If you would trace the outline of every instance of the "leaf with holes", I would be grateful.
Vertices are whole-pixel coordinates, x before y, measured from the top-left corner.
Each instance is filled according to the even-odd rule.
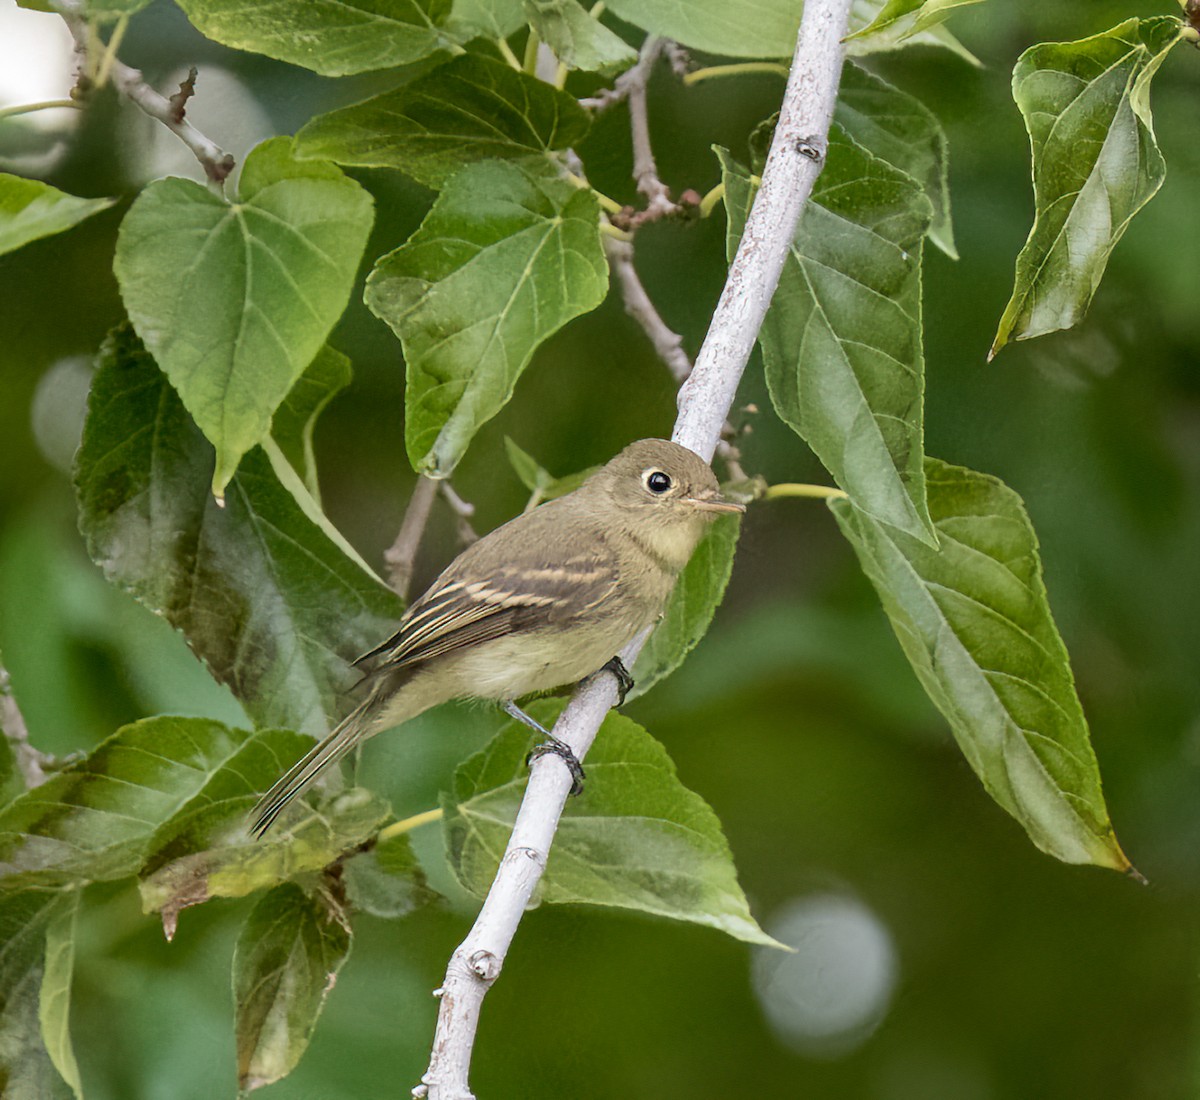
[[[538,345],[570,320],[600,305],[607,291],[607,269],[600,240],[597,202],[593,195],[559,179],[511,163],[491,162],[465,167],[448,182],[419,229],[404,245],[380,259],[367,281],[366,303],[400,337],[407,366],[405,438],[410,461],[416,471],[441,478],[450,475],[478,429],[504,406]]]
[[[1020,498],[997,479],[929,458],[926,463],[930,508],[940,540],[938,550],[857,510],[844,500],[829,505],[882,601],[898,639],[928,695],[946,717],[963,752],[993,798],[1023,825],[1036,846],[1066,863],[1092,863],[1126,872],[1131,867],[1114,836],[1101,790],[1100,776],[1066,652],[1050,612],[1035,535]]]

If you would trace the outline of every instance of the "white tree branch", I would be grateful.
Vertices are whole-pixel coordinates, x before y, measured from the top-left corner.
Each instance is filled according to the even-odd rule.
[[[822,167],[843,59],[841,40],[846,32],[851,0],[806,0],[788,85],[761,185],[707,335],[692,372],[682,388],[673,439],[710,461],[746,364],[777,283],[802,208]],[[499,973],[523,913],[542,874],[570,786],[568,770],[548,755],[533,762],[526,792],[496,877],[472,930],[452,955],[442,989],[439,1016],[429,1068],[413,1095],[434,1100],[474,1100],[468,1082],[471,1055],[483,998]],[[579,687],[553,731],[583,760],[607,712],[618,700],[614,677],[599,673]],[[628,667],[644,643],[645,635],[634,640],[622,655]]]

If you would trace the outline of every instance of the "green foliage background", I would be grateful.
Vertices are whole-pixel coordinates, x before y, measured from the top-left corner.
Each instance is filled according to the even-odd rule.
[[[773,1037],[750,988],[749,947],[706,929],[572,906],[531,911],[485,1008],[472,1081],[481,1097],[857,1096],[901,1100],[1082,1096],[1128,1100],[1192,1096],[1200,1089],[1198,994],[1200,643],[1200,378],[1194,319],[1200,252],[1193,227],[1200,156],[1194,113],[1200,78],[1193,53],[1177,49],[1154,82],[1153,107],[1168,178],[1117,248],[1088,319],[1078,330],[1007,348],[991,367],[984,362],[1031,219],[1027,138],[1008,86],[1014,58],[1033,42],[1085,37],[1130,16],[1163,14],[1163,4],[1049,1],[969,6],[953,28],[988,66],[976,71],[947,53],[918,49],[878,60],[877,70],[927,103],[948,130],[957,263],[930,249],[924,269],[927,451],[1000,477],[1023,496],[1040,537],[1050,598],[1070,653],[1121,843],[1151,886],[1047,860],[982,790],[913,677],[851,549],[822,505],[785,500],[755,505],[744,525],[729,593],[709,634],[677,673],[627,710],[667,746],[684,782],[718,811],[755,912],[770,932],[772,913],[796,896],[829,891],[861,899],[886,925],[898,953],[897,991],[875,1034],[848,1054],[795,1054]],[[161,712],[244,722],[237,703],[210,680],[167,626],[103,582],[76,533],[69,460],[87,375],[54,362],[91,354],[122,313],[109,261],[127,200],[71,231],[0,258],[0,646],[35,743],[56,754],[89,749],[120,724]],[[217,901],[185,913],[169,946],[129,885],[90,888],[79,912],[71,1028],[89,1098],[229,1096],[235,1079],[229,960],[252,901]],[[555,474],[603,461],[630,439],[670,431],[675,387],[616,299],[554,335],[517,384],[514,400],[478,434],[455,476],[486,530],[520,510],[528,491],[500,459],[508,435]],[[444,961],[465,932],[473,906],[444,881],[453,900],[396,922],[364,917],[308,1053],[267,1096],[332,1099],[403,1094],[425,1068]],[[314,439],[325,506],[336,525],[372,563],[395,535],[412,483],[402,424],[403,375],[394,338],[354,296],[331,342],[353,360],[354,381],[325,411]],[[194,62],[232,66],[281,131],[388,87],[382,74],[334,84],[282,63],[222,49],[200,38],[172,6],[155,4],[133,21],[121,55],[152,78]],[[748,162],[745,133],[778,104],[780,80],[762,75],[681,88],[663,67],[651,87],[651,117],[662,178],[704,192],[720,178],[711,143]],[[367,747],[361,779],[405,815],[434,807],[456,764],[486,743],[498,724],[485,710],[460,707],[436,712]],[[695,226],[655,225],[639,234],[638,267],[662,314],[697,348],[725,271],[724,223],[719,215]],[[95,110],[52,183],[75,195],[130,195],[139,185],[136,151],[112,108]],[[416,228],[431,199],[428,191],[382,169],[350,170],[377,200],[368,258],[397,246]],[[826,480],[791,432],[766,413],[747,416],[746,467],[774,481]],[[584,149],[595,186],[625,202],[633,198],[622,111],[602,115]],[[452,518],[436,511],[417,580],[430,579],[456,548]],[[762,369],[755,360],[741,396],[769,409]],[[419,853],[442,843],[429,828],[412,834]]]

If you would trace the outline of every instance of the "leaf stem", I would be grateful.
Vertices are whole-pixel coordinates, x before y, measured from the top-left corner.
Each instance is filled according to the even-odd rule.
[[[420,826],[440,820],[443,816],[443,809],[439,807],[406,818],[396,822],[380,830],[375,839],[377,843],[383,843],[397,836],[402,835]]]
[[[803,483],[779,483],[768,487],[763,496],[766,500],[793,497],[819,499],[848,499],[848,493],[836,487]]]
[[[523,69],[529,75],[536,76],[540,41],[537,31],[530,27],[529,34],[525,45]]]
[[[496,41],[497,48],[502,56],[513,69],[519,72],[524,70],[521,60],[517,56],[504,38],[498,38]]]
[[[109,79],[116,56],[116,52],[120,46],[129,23],[129,15],[119,17],[102,55],[96,77],[96,87],[103,88]]]
[[[607,212],[613,214],[621,213],[623,207],[610,197],[594,188],[590,183],[575,173],[567,171],[564,178],[578,188],[582,190],[590,190],[596,197],[601,207]]]
[[[686,74],[682,81],[685,86],[690,86],[710,79],[756,73],[767,73],[787,77],[789,70],[787,66],[775,62],[757,61],[705,67]]]
[[[703,196],[699,205],[699,213],[701,218],[707,218],[711,215],[717,203],[723,200],[725,192],[725,184],[720,182]]]
[[[70,99],[63,99],[59,100],[49,100],[0,108],[0,120],[42,110],[61,108],[70,108],[79,109],[83,106],[80,102]]]

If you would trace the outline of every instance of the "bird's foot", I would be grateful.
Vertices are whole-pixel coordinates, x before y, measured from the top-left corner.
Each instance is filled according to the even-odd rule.
[[[619,656],[613,656],[599,671],[607,671],[613,674],[617,681],[619,694],[616,707],[622,706],[629,691],[633,688],[635,681]]]
[[[553,754],[562,759],[570,772],[572,780],[571,795],[577,795],[582,792],[585,775],[582,765],[570,747],[564,742],[557,738],[538,721],[519,708],[515,702],[510,700],[501,704],[503,710],[512,717],[544,736],[547,740],[531,749],[526,758],[527,766],[542,755]]]

